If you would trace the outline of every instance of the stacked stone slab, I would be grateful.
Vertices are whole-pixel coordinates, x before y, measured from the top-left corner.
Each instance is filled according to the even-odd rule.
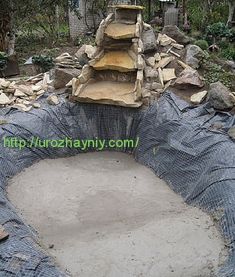
[[[98,103],[132,107],[140,107],[142,104],[142,91],[144,75],[143,73],[144,67],[144,61],[141,54],[143,51],[143,44],[141,40],[141,35],[143,28],[142,11],[143,7],[139,6],[125,5],[119,5],[114,7],[114,12],[109,14],[107,18],[102,21],[96,35],[96,41],[97,49],[92,59],[89,64],[84,66],[80,75],[73,85],[73,95],[78,102],[96,102]]]

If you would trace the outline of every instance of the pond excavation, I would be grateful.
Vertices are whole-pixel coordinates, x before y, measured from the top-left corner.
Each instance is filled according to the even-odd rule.
[[[135,276],[162,277],[174,276],[179,277],[214,276],[224,261],[226,254],[224,247],[224,242],[210,217],[197,208],[186,205],[179,195],[175,194],[164,181],[160,179],[149,169],[137,163],[132,156],[123,153],[111,152],[97,152],[95,153],[82,154],[72,157],[41,161],[22,172],[10,180],[8,188],[8,197],[26,223],[37,231],[41,245],[55,260],[59,266],[73,276],[96,277],[106,276],[111,277],[131,277]]]

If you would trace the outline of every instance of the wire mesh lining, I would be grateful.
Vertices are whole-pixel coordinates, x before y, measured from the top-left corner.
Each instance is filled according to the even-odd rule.
[[[169,92],[157,102],[147,109],[131,109],[111,106],[90,104],[75,104],[64,102],[58,106],[46,106],[42,109],[32,111],[27,114],[15,111],[8,111],[4,118],[10,123],[0,126],[0,139],[11,136],[29,139],[33,136],[43,139],[59,139],[67,137],[74,139],[135,139],[139,136],[139,146],[134,152],[126,147],[123,152],[132,153],[137,161],[153,169],[155,173],[166,181],[174,191],[180,194],[188,204],[199,206],[216,218],[227,243],[231,249],[229,257],[218,276],[225,277],[235,276],[235,156],[235,145],[225,132],[213,131],[210,127],[217,122],[222,122],[224,131],[234,125],[234,117],[224,113],[216,113],[207,105],[194,108]],[[26,148],[22,150],[5,148],[0,143],[0,222],[11,235],[8,239],[0,244],[0,276],[65,276],[50,257],[38,246],[35,231],[28,226],[24,224],[5,195],[5,189],[8,178],[13,176],[35,162],[45,158],[56,158],[79,154],[82,150],[67,148],[56,148],[40,149]]]

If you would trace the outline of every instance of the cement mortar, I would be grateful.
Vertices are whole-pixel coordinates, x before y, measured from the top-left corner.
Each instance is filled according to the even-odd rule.
[[[185,277],[213,276],[225,257],[224,242],[209,216],[198,209],[186,205],[179,196],[169,189],[165,182],[156,177],[151,170],[135,162],[131,156],[120,153],[96,153],[82,154],[74,157],[52,160],[46,160],[34,165],[18,175],[11,180],[8,189],[8,197],[28,224],[37,230],[42,244],[63,269],[67,269],[73,276],[96,277],[130,277],[137,276],[160,277],[164,276]]]

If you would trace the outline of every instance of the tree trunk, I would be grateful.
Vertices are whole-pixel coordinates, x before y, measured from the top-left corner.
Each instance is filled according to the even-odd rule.
[[[10,12],[11,6],[11,1],[10,1],[7,3],[2,7],[1,6],[0,15],[0,51],[5,52],[9,51],[8,50],[7,39],[7,34],[10,33],[11,29],[11,10]]]
[[[182,8],[183,22],[183,26],[185,24],[186,10],[186,0],[182,0]]]
[[[10,32],[10,26],[9,21],[10,19],[6,17],[4,18],[0,18],[0,50],[1,52],[5,52],[7,49],[7,43],[6,39],[7,37],[7,33]]]
[[[2,29],[0,32],[0,52],[5,52],[6,46],[5,37],[5,33],[2,32]]]
[[[229,0],[228,5],[229,3],[229,14],[228,18],[227,25],[229,25],[229,23],[235,20],[234,18],[235,16],[235,1],[233,0]]]
[[[15,39],[16,39],[14,31],[13,33],[12,31],[9,35],[8,45],[8,49],[7,52],[9,56],[13,55],[15,52]]]
[[[58,40],[60,35],[59,29],[60,31],[60,10],[58,5],[56,5],[55,13],[56,15],[56,34]]]
[[[152,0],[148,0],[148,20],[151,21],[151,3],[152,5],[151,1]]]

